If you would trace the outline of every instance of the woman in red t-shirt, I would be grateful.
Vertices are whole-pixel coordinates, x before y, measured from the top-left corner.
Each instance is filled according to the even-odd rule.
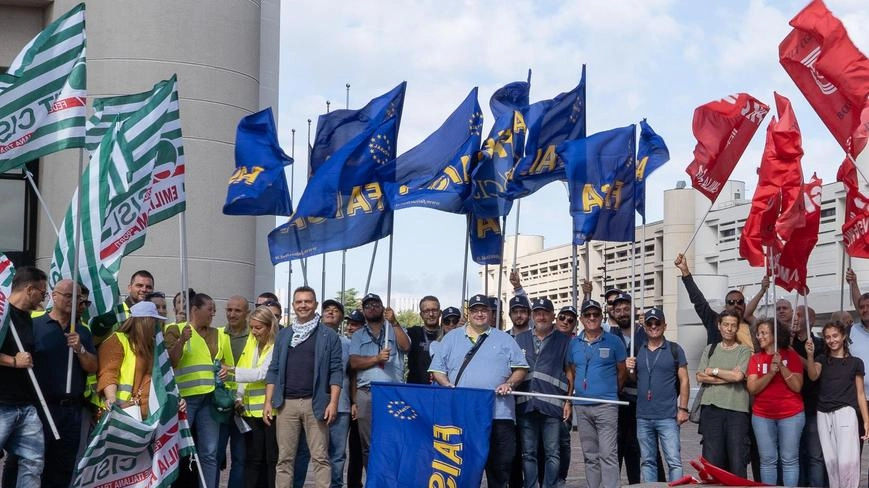
[[[756,325],[756,334],[761,350],[749,359],[747,389],[754,397],[752,412],[752,425],[757,442],[760,460],[761,482],[775,486],[777,477],[776,462],[781,461],[783,485],[791,487],[797,485],[799,476],[799,447],[801,435],[805,421],[803,401],[800,392],[803,382],[803,370],[800,356],[789,347],[790,335],[787,328],[779,322],[777,341],[774,332],[774,325],[772,319],[761,319]]]

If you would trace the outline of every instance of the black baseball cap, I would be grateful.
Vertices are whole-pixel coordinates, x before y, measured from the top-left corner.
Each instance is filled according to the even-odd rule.
[[[577,311],[575,307],[571,305],[567,305],[569,306],[565,306],[560,309],[559,314],[565,313],[569,313],[574,315],[574,317],[578,316]]]
[[[447,308],[443,310],[441,317],[443,318],[452,317],[461,317],[461,313],[459,309],[455,307],[447,307]]]
[[[501,303],[501,301],[498,297],[490,296],[488,297],[490,309],[493,311],[496,311]]]
[[[592,308],[596,308],[600,311],[602,311],[603,310],[599,302],[596,301],[592,299],[588,299],[590,300],[586,300],[582,303],[581,310],[583,313],[587,310]]]
[[[665,317],[661,308],[653,307],[646,311],[644,315],[644,322],[646,323],[652,320],[657,320],[661,322],[665,322]]]
[[[619,289],[614,287],[605,291],[604,295],[604,299],[607,300],[611,295],[615,294],[617,295],[622,293],[623,292]]]
[[[612,301],[613,305],[617,302],[624,301],[631,302],[632,298],[630,294],[624,292],[620,292]]]
[[[327,299],[322,303],[321,310],[326,310],[324,309],[328,306],[334,306],[338,308],[341,312],[343,315],[345,311],[343,304],[338,301],[334,299]]]
[[[482,294],[478,294],[471,297],[468,302],[468,309],[478,306],[482,305],[491,308],[490,298]]]
[[[510,299],[509,304],[509,310],[512,311],[513,309],[518,307],[530,309],[530,304],[527,296],[523,295],[516,295]]]
[[[363,324],[366,322],[364,316],[360,310],[356,309],[346,316],[347,321],[357,322],[358,323]]]
[[[554,306],[552,302],[548,299],[544,297],[535,298],[532,305],[532,311],[534,310],[543,309],[550,312],[554,311]]]

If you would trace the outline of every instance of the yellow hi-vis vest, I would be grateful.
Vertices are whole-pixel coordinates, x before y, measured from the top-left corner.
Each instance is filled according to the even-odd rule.
[[[217,340],[217,353],[213,359],[205,339],[193,330],[190,339],[183,347],[183,352],[180,360],[175,370],[175,379],[181,396],[186,397],[211,393],[215,388],[215,376],[213,363],[215,359],[222,360],[230,366],[234,365],[228,336],[219,329],[215,329],[218,335]],[[183,328],[192,327],[189,323],[175,324],[179,328],[179,332],[183,332]]]
[[[266,381],[264,379],[259,381],[245,384],[243,399],[244,410],[243,417],[262,418],[265,403]],[[257,353],[258,345],[257,339],[251,334],[248,338],[244,349],[237,363],[237,368],[260,368],[268,354],[273,349],[274,343],[267,344],[254,363],[254,357]]]
[[[118,377],[118,382],[116,396],[117,401],[122,402],[130,401],[132,397],[132,391],[135,374],[136,362],[136,356],[130,345],[129,339],[125,333],[115,332],[114,334],[123,348],[124,354]]]

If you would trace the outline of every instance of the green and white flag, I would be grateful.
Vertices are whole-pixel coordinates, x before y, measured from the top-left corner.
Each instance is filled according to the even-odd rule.
[[[85,142],[86,97],[85,6],[83,2],[49,25],[19,53],[5,74],[0,75],[0,173],[23,166],[27,162],[63,149],[83,147]]]
[[[162,333],[156,332],[151,388],[149,394],[149,415],[141,421],[134,418],[115,405],[102,418],[93,432],[87,448],[77,467],[73,486],[79,488],[132,487],[136,488],[167,487],[178,477],[181,457],[194,454],[195,448],[186,416],[178,410],[180,396],[174,380],[174,374],[164,346]]]
[[[75,243],[76,203],[81,191],[81,233],[79,255],[79,278],[91,291],[91,316],[97,316],[112,310],[119,295],[117,280],[122,258],[144,245],[146,229],[150,222],[149,214],[155,169],[174,153],[174,149],[165,136],[177,122],[178,112],[172,111],[175,77],[156,84],[150,96],[137,111],[125,118],[114,120],[93,152],[60,229],[49,272],[49,284],[52,288],[60,279],[72,277]]]
[[[11,294],[11,287],[13,278],[15,273],[15,269],[12,263],[5,254],[0,253],[0,346],[5,340],[6,333],[8,329],[7,319],[8,317],[9,298]]]
[[[177,83],[174,76],[168,83],[173,84],[169,113],[162,131],[162,140],[159,150],[161,154],[155,166],[150,200],[149,223],[153,225],[185,210],[186,204],[184,181],[185,161],[180,121]],[[95,99],[94,104],[94,114],[88,121],[85,147],[91,152],[95,150],[113,122],[127,119],[142,108],[152,96],[154,90],[123,96]]]

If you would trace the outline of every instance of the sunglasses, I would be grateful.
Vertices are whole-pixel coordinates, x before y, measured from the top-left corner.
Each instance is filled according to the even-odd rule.
[[[744,305],[746,300],[742,299],[726,299],[726,304],[731,306],[736,305]]]
[[[601,312],[586,312],[581,315],[585,318],[597,318],[601,317]]]
[[[446,318],[442,320],[442,323],[445,325],[449,325],[458,324],[459,320],[458,318]]]
[[[563,314],[558,316],[558,320],[568,324],[570,324],[574,323],[576,319],[572,316]]]
[[[658,328],[662,327],[662,325],[660,321],[655,320],[651,320],[647,322],[646,321],[645,326],[648,328]]]
[[[277,302],[273,300],[269,300],[264,302],[257,306],[276,307],[280,308],[280,304]]]

